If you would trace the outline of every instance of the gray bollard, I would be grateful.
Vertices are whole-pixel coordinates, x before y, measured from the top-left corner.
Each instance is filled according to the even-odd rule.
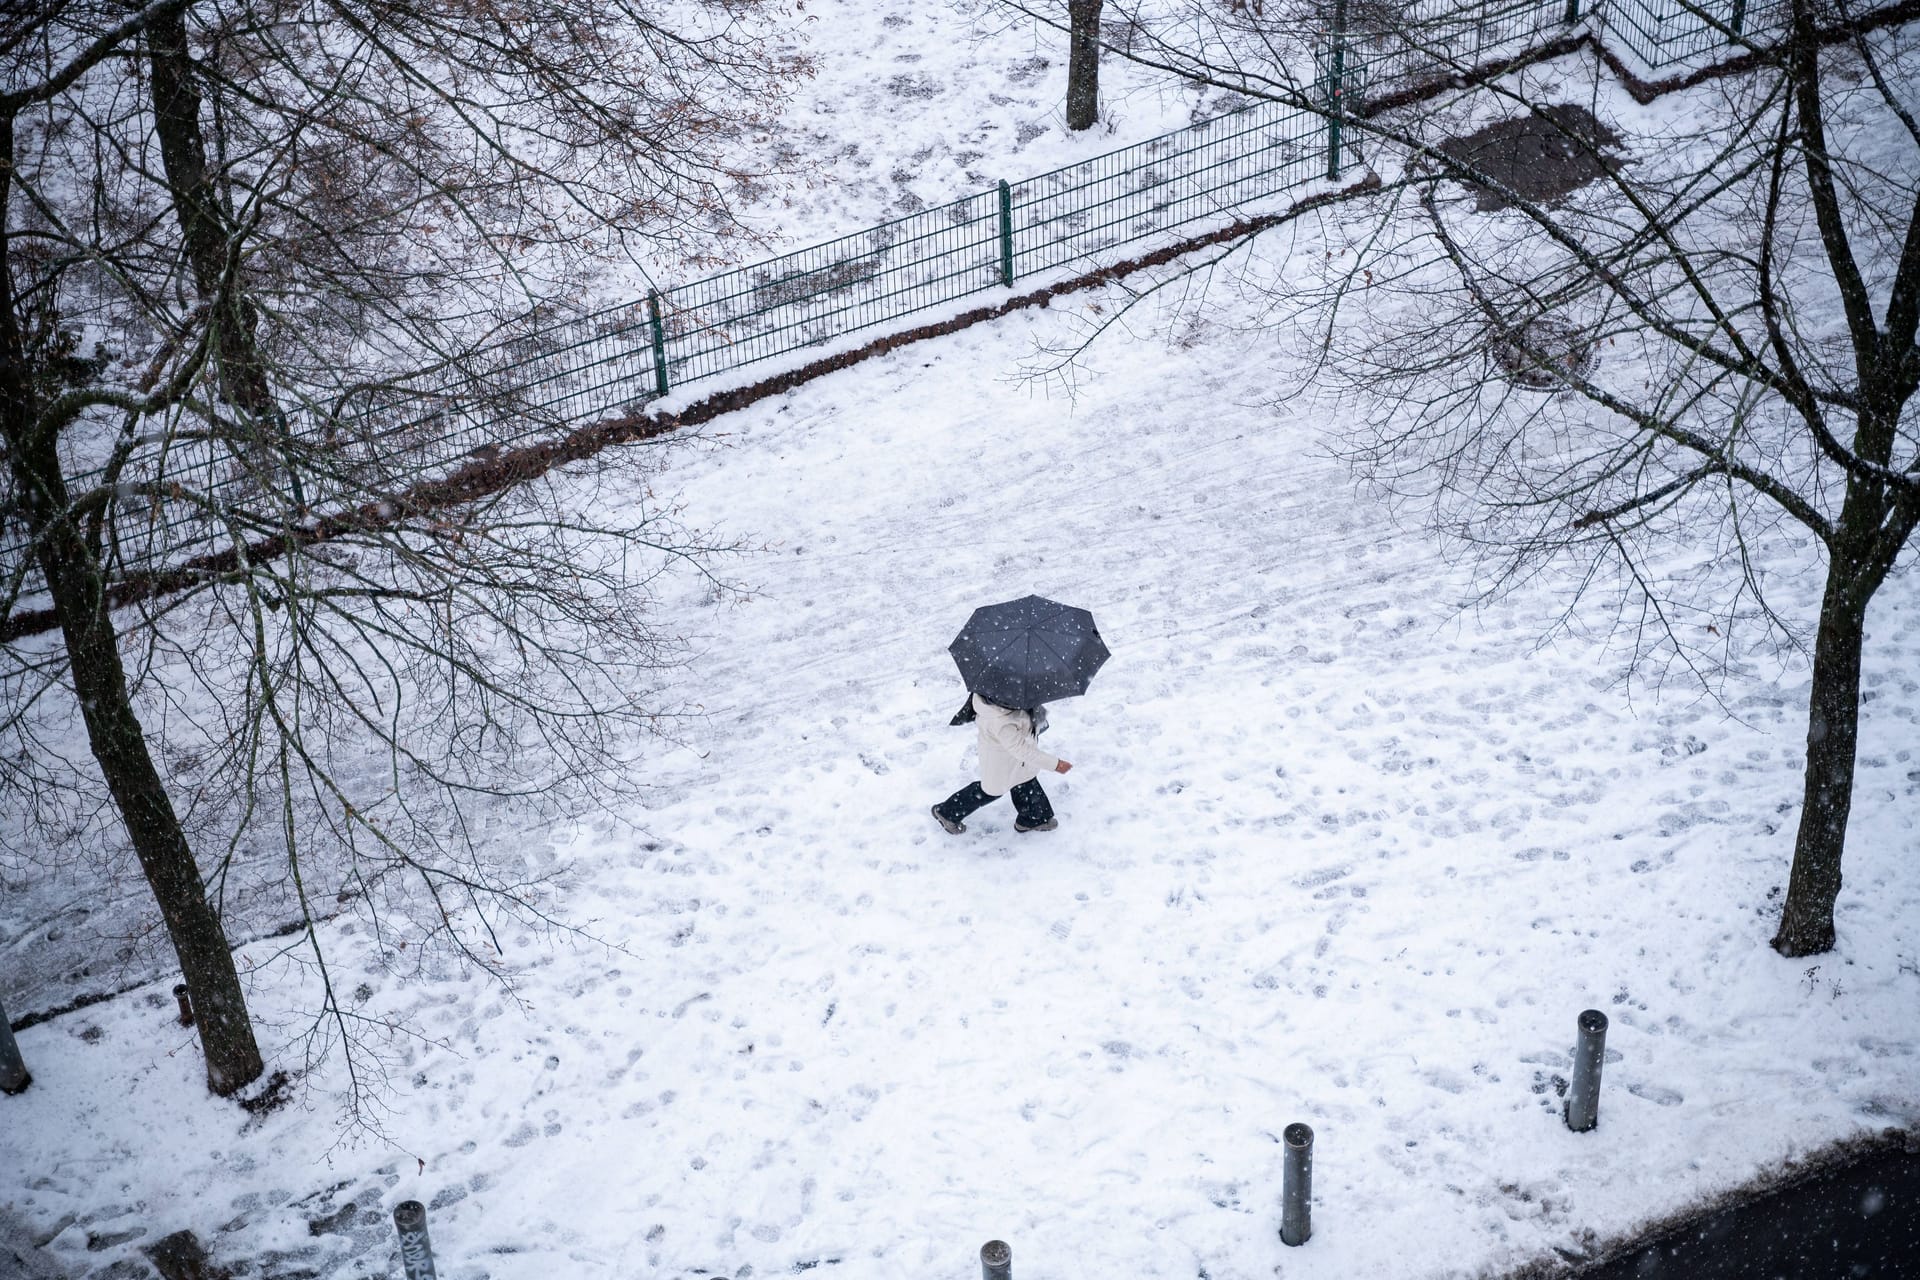
[[[417,1200],[407,1200],[396,1206],[392,1213],[399,1239],[399,1252],[407,1280],[437,1280],[427,1228],[425,1207]]]
[[[1608,1022],[1606,1015],[1598,1010],[1589,1009],[1582,1012],[1578,1019],[1578,1036],[1571,1084],[1565,1110],[1565,1121],[1569,1129],[1576,1132],[1585,1132],[1596,1128],[1598,1115],[1598,1097],[1604,1060],[1605,1038]]]
[[[178,1023],[182,1026],[190,1026],[194,1025],[194,1019],[188,986],[184,982],[176,985],[172,988],[178,1004]]]
[[[4,1008],[0,1008],[0,1091],[8,1095],[20,1094],[31,1084],[32,1078],[24,1063],[5,1013]]]
[[[998,1240],[991,1240],[981,1247],[980,1253],[983,1280],[1011,1280],[1011,1250],[1008,1243]]]
[[[1304,1245],[1311,1235],[1310,1206],[1311,1197],[1313,1132],[1309,1125],[1297,1122],[1288,1125],[1283,1132],[1285,1152],[1283,1171],[1281,1240],[1288,1246]]]

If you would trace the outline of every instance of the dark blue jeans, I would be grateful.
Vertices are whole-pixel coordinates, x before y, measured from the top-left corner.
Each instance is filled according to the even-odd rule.
[[[1037,826],[1053,818],[1054,814],[1048,799],[1036,778],[1014,786],[1009,794],[1016,808],[1018,821],[1025,826]],[[985,791],[976,780],[946,799],[936,808],[941,816],[953,822],[960,822],[973,812],[999,798]]]

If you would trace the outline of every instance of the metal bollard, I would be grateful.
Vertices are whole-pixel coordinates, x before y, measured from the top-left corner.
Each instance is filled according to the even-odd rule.
[[[1571,1084],[1565,1110],[1565,1121],[1569,1129],[1576,1132],[1585,1132],[1596,1128],[1598,1115],[1598,1098],[1605,1051],[1605,1038],[1608,1022],[1606,1015],[1598,1010],[1589,1009],[1582,1012],[1578,1019],[1578,1036]]]
[[[178,983],[173,988],[173,993],[177,1000],[179,1012],[178,1017],[178,1023],[182,1026],[192,1026],[194,1022],[194,1016],[190,1000],[189,987],[184,983]]]
[[[407,1200],[394,1207],[393,1217],[399,1239],[399,1252],[407,1280],[437,1280],[427,1227],[425,1207],[417,1200]]]
[[[31,1084],[32,1078],[24,1063],[5,1013],[4,1008],[0,1008],[0,1091],[8,1095],[20,1094]]]
[[[998,1240],[991,1240],[981,1247],[980,1253],[983,1280],[1011,1280],[1011,1250],[1008,1243]]]
[[[1310,1209],[1311,1193],[1313,1132],[1309,1125],[1297,1122],[1288,1125],[1283,1132],[1285,1151],[1283,1174],[1281,1239],[1288,1246],[1304,1245],[1311,1235]]]

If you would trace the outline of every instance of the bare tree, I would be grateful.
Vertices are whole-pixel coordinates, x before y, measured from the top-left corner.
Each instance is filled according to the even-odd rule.
[[[1597,89],[1585,104],[1569,96],[1566,66],[1477,75],[1502,35],[1466,42],[1447,23],[1478,20],[1479,9],[1411,23],[1384,11],[1355,17],[1337,33],[1353,54],[1345,99],[1328,93],[1326,65],[1302,55],[1277,7],[1210,18],[1197,7],[1153,27],[1132,56],[1163,69],[1318,114],[1342,128],[1385,181],[1330,208],[1331,239],[1349,252],[1295,267],[1276,305],[1319,358],[1301,390],[1344,392],[1362,423],[1351,454],[1366,477],[1425,504],[1438,531],[1481,560],[1489,593],[1557,564],[1572,567],[1576,593],[1612,600],[1643,656],[1678,664],[1710,686],[1738,655],[1750,623],[1796,646],[1812,633],[1805,790],[1775,948],[1792,957],[1830,950],[1852,797],[1865,623],[1875,591],[1912,556],[1920,513],[1920,346],[1920,132],[1911,88],[1920,82],[1920,51],[1908,29],[1795,0],[1780,30],[1742,35],[1746,67],[1693,90],[1697,110],[1659,136],[1626,140],[1604,118]],[[1759,546],[1778,554],[1804,541],[1824,559],[1825,586],[1816,617],[1793,616],[1754,565]],[[1372,100],[1424,81],[1430,88],[1382,111],[1351,94],[1363,82]],[[1695,557],[1687,573],[1670,568],[1683,551]]]
[[[628,484],[601,492],[510,453],[515,442],[548,438],[587,408],[626,411],[578,349],[628,349],[619,312],[588,316],[578,302],[612,266],[703,261],[743,234],[731,211],[759,176],[727,158],[807,64],[785,45],[778,8],[739,0],[675,7],[559,1],[533,22],[517,8],[386,3],[98,3],[43,5],[5,19],[6,79],[0,89],[0,437],[6,448],[4,600],[0,781],[29,816],[88,831],[110,810],[139,853],[195,1000],[212,1089],[231,1093],[263,1070],[219,915],[238,880],[275,885],[294,906],[324,992],[311,1043],[356,1042],[368,1025],[333,979],[314,923],[347,904],[364,911],[396,955],[437,945],[503,973],[495,914],[551,924],[540,888],[552,872],[499,849],[483,829],[515,808],[547,813],[598,803],[630,784],[637,742],[662,727],[657,675],[680,651],[648,621],[653,575],[706,550],[648,498],[640,455],[606,462]],[[63,752],[62,705],[78,708],[109,809],[86,797],[93,780]],[[171,590],[114,610],[110,584],[158,569]],[[65,643],[51,650],[12,624],[49,610]],[[504,490],[486,471],[517,464],[526,483]]]

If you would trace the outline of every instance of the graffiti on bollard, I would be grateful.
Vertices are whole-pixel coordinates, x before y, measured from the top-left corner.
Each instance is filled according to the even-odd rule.
[[[418,1201],[410,1200],[397,1205],[392,1212],[399,1239],[399,1252],[407,1280],[436,1280],[436,1274],[427,1228],[425,1206]]]

